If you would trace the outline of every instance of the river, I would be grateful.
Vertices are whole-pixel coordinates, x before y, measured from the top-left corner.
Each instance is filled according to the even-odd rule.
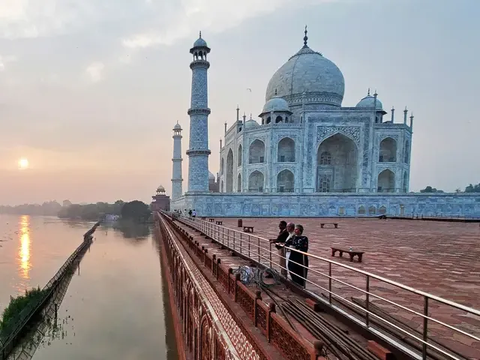
[[[83,259],[77,272],[73,277],[58,311],[58,318],[62,326],[61,336],[42,342],[33,356],[34,360],[67,359],[75,360],[96,359],[116,359],[120,360],[149,359],[173,360],[177,358],[166,284],[162,275],[158,248],[147,226],[123,226],[119,228],[101,226],[96,231],[93,244]],[[94,223],[84,222],[68,222],[52,217],[0,215],[0,312],[8,305],[10,296],[23,293],[25,289],[39,286],[43,287],[80,243],[83,235]]]

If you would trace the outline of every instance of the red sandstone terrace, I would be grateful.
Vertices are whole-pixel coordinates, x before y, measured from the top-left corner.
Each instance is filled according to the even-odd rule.
[[[241,359],[259,358],[312,359],[317,356],[313,346],[319,339],[325,342],[324,338],[309,327],[308,323],[287,311],[288,315],[280,308],[289,309],[293,303],[315,309],[318,315],[312,312],[307,317],[326,322],[333,329],[340,329],[339,341],[366,352],[358,359],[375,358],[412,358],[399,350],[358,325],[355,319],[365,322],[365,312],[357,309],[367,309],[372,315],[366,317],[367,328],[385,330],[406,342],[407,347],[422,354],[421,343],[404,339],[403,333],[395,330],[390,324],[422,338],[424,297],[411,293],[369,276],[369,298],[365,298],[365,276],[354,269],[366,271],[470,307],[479,308],[479,301],[473,294],[480,293],[478,256],[480,251],[474,246],[480,232],[478,224],[437,223],[418,221],[363,219],[338,219],[338,228],[321,228],[322,219],[284,219],[305,225],[305,233],[310,239],[310,253],[331,260],[331,247],[364,252],[362,263],[350,262],[348,256],[343,258],[335,257],[334,261],[348,266],[331,265],[331,277],[336,280],[329,286],[327,263],[311,256],[309,269],[307,291],[299,289],[286,280],[281,280],[285,285],[275,285],[269,290],[255,284],[243,285],[231,271],[243,265],[255,266],[256,258],[260,258],[260,266],[269,264],[269,244],[254,236],[259,235],[266,239],[275,237],[279,219],[244,219],[242,228],[237,228],[237,219],[192,220],[173,221],[172,226],[178,232],[177,239],[189,251],[197,272],[196,279],[201,272],[214,291],[208,294],[217,293],[218,298],[209,301],[218,305],[220,299],[225,307],[213,313],[230,314],[226,332],[241,333],[246,345],[239,348],[234,343],[231,347],[243,354],[248,351],[250,355]],[[430,298],[428,304],[428,343],[432,345],[426,353],[432,359],[455,359],[480,358],[480,343],[466,335],[480,336],[480,316],[442,304]],[[234,232],[235,229],[237,245],[224,242],[225,234]],[[290,346],[286,348],[275,338],[274,333],[288,340]],[[440,321],[463,331],[464,335],[435,322]],[[254,227],[254,235],[243,233],[243,226]],[[377,315],[388,320],[390,328],[379,322]],[[442,354],[438,349],[448,349],[449,355]],[[236,324],[237,331],[231,329],[232,321]],[[328,288],[335,294],[329,299]],[[277,264],[279,259],[271,258],[273,264]],[[243,245],[237,252],[240,238]],[[215,331],[226,334],[221,327]],[[182,263],[177,259],[175,269]],[[225,344],[224,339],[220,337],[220,343]],[[166,249],[173,247],[171,241]],[[414,315],[409,309],[419,313]]]
[[[304,234],[309,237],[309,253],[334,260],[384,277],[406,285],[476,309],[480,309],[480,226],[476,223],[435,222],[417,220],[335,219],[339,229],[325,227],[321,228],[322,223],[332,222],[332,219],[310,218],[285,218],[285,220],[304,225],[305,230]],[[473,318],[460,313],[454,314],[442,306],[435,305],[439,319],[447,320],[466,331],[480,336],[480,318]],[[247,218],[244,223],[255,227],[255,235],[271,238],[277,234],[278,222],[282,219],[268,218]],[[443,331],[435,337],[448,344],[455,343],[456,348],[462,349],[480,359],[480,343],[462,339],[452,338],[453,332]],[[414,306],[421,312],[423,308],[422,300],[396,288],[383,286],[379,290],[384,294],[389,293],[399,304]],[[348,256],[331,258],[331,246],[365,252],[361,263],[350,262]],[[379,306],[408,321],[421,331],[421,319],[416,315],[407,313],[387,304],[380,302]],[[361,294],[335,283],[334,288],[344,291],[345,295],[361,298]],[[332,274],[345,279],[353,274],[337,267]],[[237,219],[229,219],[223,218],[223,225],[236,230]],[[320,262],[310,259],[310,268],[323,268]],[[316,282],[323,282],[320,278],[310,271],[309,278]],[[319,293],[317,288],[309,284],[306,288]],[[363,279],[359,279],[359,288],[361,284]],[[376,286],[372,282],[371,289]]]

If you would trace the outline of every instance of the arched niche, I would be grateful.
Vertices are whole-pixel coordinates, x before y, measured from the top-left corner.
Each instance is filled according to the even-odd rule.
[[[284,170],[278,173],[277,178],[277,192],[294,192],[294,187],[295,181],[293,172],[287,169]]]
[[[227,160],[226,179],[226,192],[229,193],[233,192],[233,152],[230,148],[227,156]]]
[[[242,178],[241,174],[238,174],[237,181],[237,192],[241,192],[242,190]]]
[[[264,186],[264,177],[263,173],[257,170],[250,174],[248,184],[248,188],[249,192],[263,192]]]
[[[295,162],[295,142],[293,139],[286,137],[279,141],[278,146],[278,162]]]
[[[255,139],[251,144],[249,148],[249,164],[264,163],[265,161],[265,146],[264,142],[258,139]]]
[[[393,138],[389,137],[387,137],[380,142],[379,157],[379,162],[396,162],[397,143]]]
[[[377,184],[378,188],[378,192],[395,192],[395,173],[389,169],[386,169],[379,173],[378,178]]]
[[[238,160],[237,164],[238,166],[242,166],[243,154],[243,148],[241,144],[240,144],[238,148],[238,151],[237,156]]]

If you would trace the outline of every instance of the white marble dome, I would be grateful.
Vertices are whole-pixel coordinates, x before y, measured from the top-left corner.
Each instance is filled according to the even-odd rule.
[[[208,47],[206,41],[200,37],[199,37],[194,43],[193,47],[195,48],[196,47]]]
[[[279,69],[275,73],[268,84],[266,92],[266,102],[275,97],[282,97],[290,103],[299,103],[305,93],[305,103],[327,104],[325,105],[341,106],[344,94],[345,84],[343,75],[337,66],[332,62],[319,53],[314,51],[306,45],[293,56]]]
[[[173,130],[182,130],[182,129],[179,123],[177,121],[177,124],[175,125]]]
[[[251,119],[245,122],[245,129],[249,129],[261,126],[255,121],[256,120]]]
[[[356,107],[361,108],[373,108],[375,105],[375,97],[370,95],[368,95],[362,99],[356,106]],[[377,96],[376,103],[376,109],[379,110],[383,110],[383,105],[381,101],[380,101]]]
[[[158,193],[165,193],[165,188],[161,185],[159,186],[158,187],[156,191]]]
[[[263,108],[262,113],[279,112],[289,112],[290,110],[287,101],[282,98],[277,96],[272,98],[266,102]]]

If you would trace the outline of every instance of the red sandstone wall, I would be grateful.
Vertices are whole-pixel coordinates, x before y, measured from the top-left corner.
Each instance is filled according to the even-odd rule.
[[[317,359],[313,346],[297,335],[281,317],[276,314],[273,304],[269,307],[264,304],[258,293],[254,294],[240,282],[238,273],[235,277],[231,269],[222,264],[220,259],[212,256],[181,229],[177,227],[178,231],[183,232],[182,241],[188,252],[196,262],[203,273],[216,281],[216,285],[221,287],[226,297],[226,306],[229,301],[240,306],[246,316],[234,312],[228,309],[261,359],[275,359],[310,360]],[[227,359],[228,347],[213,327],[210,316],[199,300],[199,295],[195,291],[181,258],[165,232],[164,224],[157,213],[155,225],[155,234],[162,245],[162,262],[169,276],[169,282],[171,301],[171,305],[176,308],[174,312],[174,321],[177,325],[175,329],[179,346],[179,352],[185,352],[185,359]],[[259,339],[249,327],[259,329],[265,338]],[[242,360],[249,360],[245,356]],[[276,350],[269,349],[273,346]]]

